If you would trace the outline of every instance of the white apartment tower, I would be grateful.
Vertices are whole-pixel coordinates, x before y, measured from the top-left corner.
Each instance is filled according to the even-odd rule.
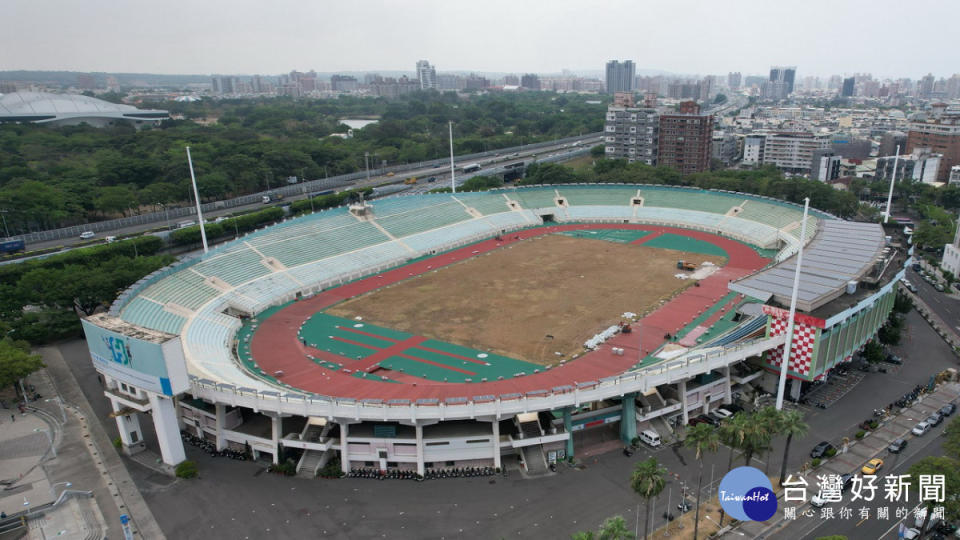
[[[421,60],[416,63],[417,75],[420,83],[420,87],[422,90],[438,88],[436,69],[426,60]]]

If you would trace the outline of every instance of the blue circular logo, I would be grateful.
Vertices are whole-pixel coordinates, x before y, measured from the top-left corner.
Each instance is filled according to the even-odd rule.
[[[773,517],[777,509],[777,499],[773,491],[771,482],[762,471],[753,467],[743,466],[731,470],[722,479],[718,489],[718,499],[725,512],[733,518],[742,521],[765,521]]]

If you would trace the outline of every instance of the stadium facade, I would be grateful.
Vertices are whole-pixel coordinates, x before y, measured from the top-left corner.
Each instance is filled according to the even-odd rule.
[[[184,458],[178,430],[211,440],[217,447],[243,450],[278,461],[285,450],[297,455],[297,471],[309,477],[336,458],[344,472],[359,467],[424,470],[454,466],[502,466],[504,458],[518,459],[528,471],[544,470],[548,462],[569,457],[599,429],[616,430],[625,442],[649,428],[669,442],[678,426],[755,388],[774,392],[785,341],[784,328],[797,250],[805,245],[796,332],[789,368],[791,396],[799,397],[804,385],[827,376],[833,367],[849,360],[885,322],[912,250],[908,240],[881,225],[849,222],[812,210],[801,238],[802,209],[790,203],[741,193],[661,186],[619,184],[540,186],[469,193],[402,196],[315,213],[263,229],[149,275],[122,294],[107,313],[90,317],[84,323],[95,367],[104,377],[125,449],[133,453],[143,446],[137,414],[152,412],[164,461],[173,465]],[[764,262],[702,280],[696,292],[637,321],[651,340],[649,327],[669,330],[653,349],[635,344],[639,333],[616,334],[575,360],[490,378],[449,380],[392,367],[383,378],[374,370],[352,370],[333,353],[348,354],[307,340],[311,302],[323,305],[395,280],[408,278],[542,234],[619,228],[725,244],[732,264],[734,248]],[[346,347],[335,332],[353,332],[353,346],[387,350],[409,337],[346,320],[317,332]],[[477,374],[494,363],[481,354],[436,345],[411,362],[454,375],[465,370],[444,363],[452,357],[477,364]],[[270,328],[287,328],[296,363],[276,339],[257,345]],[[682,312],[675,327],[653,321]],[[645,351],[645,358],[625,358],[625,352]]]
[[[133,106],[113,103],[87,96],[75,94],[60,94],[24,91],[0,95],[0,122],[33,123],[55,125],[73,125],[86,124],[97,127],[101,127],[118,124],[131,124],[138,127],[157,124],[163,120],[170,118],[167,110],[139,109]]]

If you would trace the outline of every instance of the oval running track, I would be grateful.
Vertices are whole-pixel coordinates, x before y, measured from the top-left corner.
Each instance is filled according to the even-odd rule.
[[[578,224],[539,227],[505,235],[502,240],[492,239],[473,244],[325,291],[291,304],[260,323],[251,340],[251,353],[256,363],[267,373],[283,372],[277,379],[303,391],[337,398],[401,400],[464,398],[482,400],[499,396],[520,397],[514,395],[586,383],[622,373],[637,363],[640,356],[637,342],[641,340],[644,356],[662,344],[666,333],[675,333],[728,293],[728,283],[763,268],[770,261],[745,244],[713,234],[685,229],[631,224]],[[497,381],[469,383],[448,383],[420,379],[415,383],[394,383],[360,378],[319,366],[307,356],[339,362],[344,359],[304,345],[296,337],[300,326],[314,314],[344,300],[478,255],[527,238],[564,231],[591,229],[622,229],[650,231],[654,233],[638,240],[639,245],[655,235],[671,233],[709,242],[725,250],[729,257],[726,265],[700,282],[700,287],[690,287],[640,321],[641,332],[617,335],[596,350],[587,353],[574,360],[541,372]],[[624,355],[614,355],[611,349],[615,346],[625,349]]]

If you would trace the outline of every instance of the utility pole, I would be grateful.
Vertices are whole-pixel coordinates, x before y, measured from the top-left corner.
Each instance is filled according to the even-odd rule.
[[[369,164],[369,152],[365,152],[365,158],[366,178],[366,179],[368,183],[370,179]]]
[[[0,218],[2,218],[3,228],[4,226],[5,237],[9,238],[10,236],[5,219],[5,214],[9,211],[5,210],[0,210]]]
[[[897,173],[897,169],[899,157],[900,145],[897,145],[893,170],[891,178],[886,207],[886,211],[884,217],[884,223],[887,223],[889,219],[891,210],[892,196]]]
[[[452,193],[456,193],[455,174],[454,156],[452,132],[452,121],[448,122],[449,128],[449,134],[450,156],[450,163],[451,185]]]

